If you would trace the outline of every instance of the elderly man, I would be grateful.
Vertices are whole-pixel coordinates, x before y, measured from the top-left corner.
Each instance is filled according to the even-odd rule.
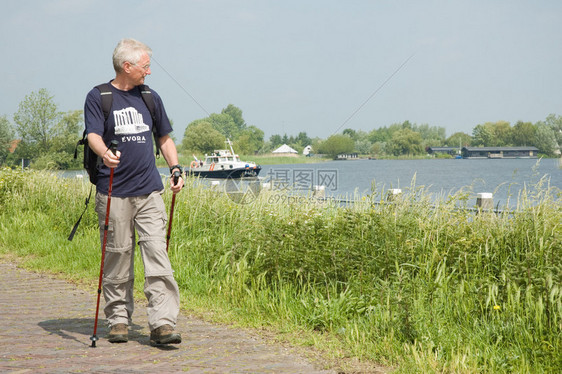
[[[133,316],[134,252],[137,234],[145,272],[144,292],[148,300],[148,323],[151,331],[150,340],[153,345],[181,343],[181,335],[174,330],[179,312],[179,292],[166,250],[166,211],[161,195],[165,189],[155,164],[153,130],[163,156],[170,167],[170,172],[183,171],[179,164],[175,145],[170,135],[172,128],[159,95],[155,91],[150,90],[154,100],[154,120],[141,94],[146,76],[150,74],[151,49],[146,45],[133,39],[123,39],[117,45],[113,54],[113,64],[116,74],[106,87],[113,99],[109,115],[104,114],[100,89],[94,88],[87,94],[84,113],[89,145],[103,161],[98,171],[98,180],[96,184],[96,209],[100,224],[100,232],[103,237],[108,196],[110,169],[114,169],[103,281],[103,293],[106,303],[104,310],[110,329],[108,340],[113,343],[123,343],[128,341],[128,326]],[[170,188],[175,194],[185,185],[183,179],[170,178]],[[119,144],[115,155],[109,148],[111,140],[117,140]]]

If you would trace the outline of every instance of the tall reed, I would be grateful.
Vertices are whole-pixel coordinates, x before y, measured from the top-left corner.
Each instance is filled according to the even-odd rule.
[[[562,370],[562,217],[560,191],[544,180],[523,190],[517,199],[517,210],[497,213],[474,210],[468,199],[471,192],[466,189],[436,201],[425,189],[414,184],[390,201],[384,191],[378,191],[352,205],[345,206],[311,197],[290,199],[281,191],[264,191],[250,204],[237,204],[225,194],[189,180],[187,186],[177,198],[170,254],[185,305],[228,313],[229,317],[253,324],[304,331],[331,338],[335,352],[396,367],[402,372],[558,372]],[[73,243],[65,241],[69,230],[81,211],[89,187],[78,180],[59,180],[45,173],[2,170],[1,175],[0,203],[2,207],[0,230],[0,252],[19,256],[33,267],[68,273],[70,277],[94,279],[99,265],[99,233],[93,208],[88,211]],[[142,287],[142,267],[137,265],[138,287]]]

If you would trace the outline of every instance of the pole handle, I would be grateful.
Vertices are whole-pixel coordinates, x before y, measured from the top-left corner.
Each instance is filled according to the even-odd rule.
[[[177,184],[180,177],[181,177],[181,173],[179,171],[175,171],[173,174],[173,181],[175,186]]]
[[[112,140],[110,144],[109,148],[112,152],[115,156],[116,154],[117,148],[118,144],[119,144],[117,140]]]

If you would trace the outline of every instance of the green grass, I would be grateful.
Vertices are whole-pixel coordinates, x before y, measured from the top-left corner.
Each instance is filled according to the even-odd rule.
[[[543,182],[520,193],[516,212],[507,211],[498,215],[487,212],[473,213],[466,191],[437,202],[422,188],[413,185],[391,203],[381,190],[348,208],[309,199],[273,199],[277,191],[263,191],[252,204],[236,204],[225,195],[190,182],[177,198],[170,256],[181,291],[183,307],[208,319],[272,330],[281,338],[302,346],[314,346],[336,362],[347,362],[353,357],[362,362],[374,362],[404,372],[461,372],[465,373],[558,372],[562,370],[562,208],[560,191]],[[31,268],[64,274],[68,278],[94,281],[98,277],[100,252],[99,233],[93,207],[89,208],[73,242],[65,239],[82,209],[89,186],[77,180],[59,180],[44,172],[0,171],[0,254],[14,258]],[[142,292],[142,262],[138,260],[136,286]],[[170,193],[164,194],[169,207]]]

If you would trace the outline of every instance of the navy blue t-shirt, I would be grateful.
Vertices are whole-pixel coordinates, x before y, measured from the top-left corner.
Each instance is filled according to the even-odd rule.
[[[86,130],[88,134],[93,133],[100,135],[108,146],[112,140],[117,140],[119,144],[117,148],[121,153],[119,165],[115,168],[111,195],[119,197],[129,197],[145,195],[163,189],[163,184],[155,163],[152,127],[152,117],[142,98],[139,87],[136,87],[129,91],[120,91],[110,84],[113,98],[112,106],[106,124],[101,104],[101,97],[99,89],[93,88],[86,97],[84,113]],[[151,89],[155,104],[155,114],[159,121],[156,133],[158,138],[172,132],[172,128],[159,95]],[[104,194],[108,194],[110,169],[103,164],[99,169],[99,178],[96,185],[97,191]]]

